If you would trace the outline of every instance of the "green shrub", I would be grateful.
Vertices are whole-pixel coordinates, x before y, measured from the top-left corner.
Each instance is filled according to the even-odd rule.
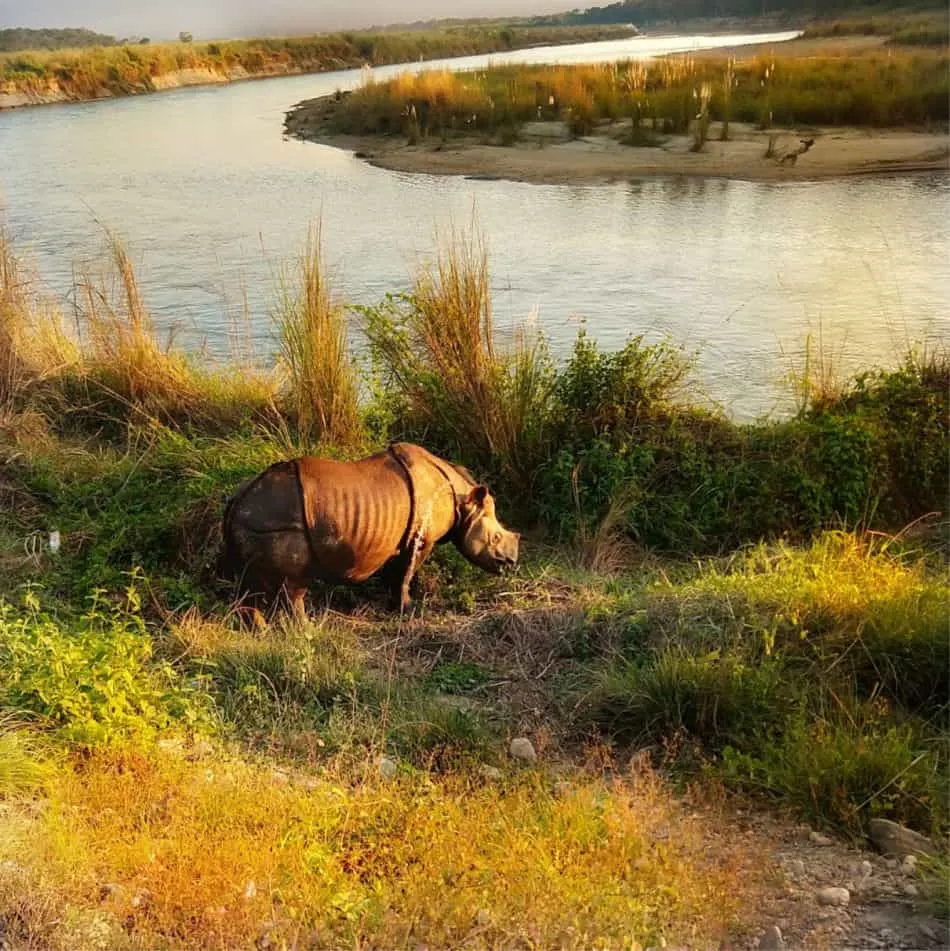
[[[764,745],[756,754],[730,749],[723,752],[722,774],[729,784],[780,798],[813,819],[857,833],[865,832],[869,818],[883,816],[929,833],[947,822],[947,764],[930,751],[921,749],[921,739],[913,727],[882,722],[838,719],[827,721],[802,717],[796,720],[777,742]]]
[[[775,732],[786,718],[789,699],[781,664],[774,662],[750,666],[737,657],[714,652],[698,656],[682,649],[671,648],[648,660],[629,662],[618,669],[609,669],[600,678],[587,702],[590,721],[613,736],[624,741],[662,741],[678,734],[685,734],[713,751],[733,742],[745,747],[762,741]]]
[[[124,603],[119,608],[108,608],[101,591],[83,615],[66,620],[44,611],[34,594],[28,592],[22,610],[0,600],[0,703],[6,710],[29,711],[48,720],[70,740],[90,744],[105,743],[132,736],[149,736],[168,727],[196,727],[209,722],[206,696],[201,686],[184,683],[174,667],[153,657],[153,644],[140,613],[139,597],[134,578],[125,593]]]

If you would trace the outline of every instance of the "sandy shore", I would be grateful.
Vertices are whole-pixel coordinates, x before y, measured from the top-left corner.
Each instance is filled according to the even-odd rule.
[[[947,134],[896,130],[876,130],[841,128],[800,131],[762,131],[745,124],[731,123],[729,141],[721,141],[719,124],[712,124],[709,138],[701,152],[691,151],[692,141],[689,136],[659,136],[659,144],[633,148],[622,141],[629,135],[630,124],[619,122],[603,127],[590,136],[571,140],[562,123],[528,123],[516,145],[501,147],[470,139],[407,145],[403,137],[353,137],[323,133],[320,101],[300,105],[288,118],[287,132],[297,137],[351,150],[373,165],[397,171],[545,183],[577,184],[620,181],[645,177],[691,176],[763,181],[815,180],[842,176],[950,169],[950,138]]]
[[[630,132],[629,120],[600,127],[592,135],[572,140],[563,124],[555,122],[529,123],[522,128],[519,141],[509,146],[490,145],[477,138],[455,139],[443,143],[435,139],[410,146],[402,136],[345,136],[332,133],[330,124],[335,103],[329,98],[301,102],[288,113],[284,127],[289,135],[350,150],[371,164],[397,171],[545,183],[598,183],[649,177],[709,177],[765,181],[815,180],[845,176],[950,169],[950,137],[946,133],[899,129],[883,130],[843,128],[762,131],[748,125],[732,122],[728,141],[721,141],[721,127],[714,122],[703,150],[694,153],[690,136],[658,136],[654,145],[633,147],[624,143]],[[882,38],[861,36],[752,45],[698,52],[691,55],[742,58],[778,52],[783,56],[856,55],[882,44]]]

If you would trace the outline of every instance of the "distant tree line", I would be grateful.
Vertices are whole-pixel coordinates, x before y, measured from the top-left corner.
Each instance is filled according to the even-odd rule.
[[[569,25],[631,23],[638,26],[649,23],[723,17],[749,18],[781,15],[813,18],[838,16],[850,12],[865,12],[892,9],[900,5],[894,0],[788,0],[620,0],[605,6],[590,7],[584,10],[575,9],[565,13],[532,18],[531,22],[540,25]],[[941,0],[924,0],[923,6],[939,7],[946,4]]]
[[[0,29],[0,52],[14,52],[45,49],[51,50],[67,48],[81,48],[99,46],[115,46],[120,42],[113,36],[98,33],[88,29],[79,28],[45,29],[11,28],[13,29]]]

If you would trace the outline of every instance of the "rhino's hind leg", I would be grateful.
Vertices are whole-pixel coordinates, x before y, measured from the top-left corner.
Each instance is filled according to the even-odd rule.
[[[310,571],[311,556],[308,543],[303,532],[297,528],[285,531],[267,532],[242,531],[238,540],[240,559],[245,567],[238,577],[238,589],[243,599],[258,608],[264,607],[270,615],[276,610],[288,609],[299,616],[305,615],[304,598],[311,582]]]

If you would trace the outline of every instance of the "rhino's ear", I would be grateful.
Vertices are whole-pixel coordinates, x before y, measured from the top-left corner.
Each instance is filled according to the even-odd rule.
[[[483,507],[488,494],[488,487],[480,484],[473,487],[468,495],[465,499],[463,504],[475,506],[479,508]]]

